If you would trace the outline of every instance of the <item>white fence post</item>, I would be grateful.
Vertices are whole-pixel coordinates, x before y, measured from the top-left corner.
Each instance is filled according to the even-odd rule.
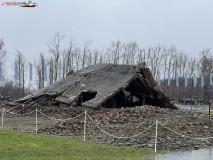
[[[86,141],[86,115],[87,113],[85,109],[85,114],[84,127],[84,141]]]
[[[4,122],[4,107],[2,110],[2,128],[3,130]]]
[[[37,124],[37,107],[36,110],[36,135],[37,133],[37,129],[38,131]]]
[[[157,133],[158,125],[158,121],[156,119],[156,129],[155,142],[155,152],[156,154],[157,146]]]

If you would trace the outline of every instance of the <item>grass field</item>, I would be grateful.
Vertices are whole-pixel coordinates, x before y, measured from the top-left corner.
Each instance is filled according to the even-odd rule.
[[[31,134],[13,131],[0,129],[0,159],[3,160],[141,160],[146,159],[151,156],[155,155],[155,153],[151,151],[145,150],[141,150],[132,148],[124,147],[118,147],[105,145],[93,144],[85,142],[81,142],[76,140],[66,139],[68,138],[57,137]]]

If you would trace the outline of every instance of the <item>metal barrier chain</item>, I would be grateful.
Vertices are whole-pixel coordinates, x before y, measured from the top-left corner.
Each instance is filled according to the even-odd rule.
[[[108,135],[115,138],[122,139],[128,139],[136,137],[142,134],[143,133],[144,133],[149,130],[149,129],[155,125],[155,123],[154,123],[145,130],[144,131],[132,136],[128,137],[121,137],[113,135],[109,133],[96,124],[92,118],[87,114],[87,115],[89,118],[95,125],[97,127],[103,132]]]
[[[75,117],[66,119],[58,119],[51,117],[50,117],[38,110],[39,114],[40,113],[47,118],[52,119],[58,121],[63,121],[72,120],[77,118],[83,115],[84,115],[84,113],[80,114]]]
[[[213,138],[213,137],[207,137],[201,138],[193,137],[181,134],[173,130],[158,122],[159,124],[168,130],[180,136],[185,136],[183,137],[194,139],[201,140]]]

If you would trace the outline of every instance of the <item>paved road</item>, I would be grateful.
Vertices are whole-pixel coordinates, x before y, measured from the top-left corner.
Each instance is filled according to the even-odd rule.
[[[206,148],[208,149],[203,149],[190,151],[178,152],[171,152],[167,154],[163,155],[158,155],[154,158],[152,159],[155,160],[213,160],[213,148]]]

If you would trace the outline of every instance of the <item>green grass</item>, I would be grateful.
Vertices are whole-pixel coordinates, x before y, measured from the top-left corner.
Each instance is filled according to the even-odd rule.
[[[4,130],[0,129],[0,159],[3,160],[142,160],[155,155],[154,151],[136,149],[132,148],[111,146],[105,145],[93,144],[86,142],[82,142],[65,138],[59,137],[48,136],[31,134],[14,131]]]
[[[209,111],[200,111],[205,114],[209,114]],[[213,115],[213,111],[210,111],[210,115]]]
[[[168,122],[167,125],[170,127],[175,127],[180,125],[179,122],[173,121],[172,122]]]

